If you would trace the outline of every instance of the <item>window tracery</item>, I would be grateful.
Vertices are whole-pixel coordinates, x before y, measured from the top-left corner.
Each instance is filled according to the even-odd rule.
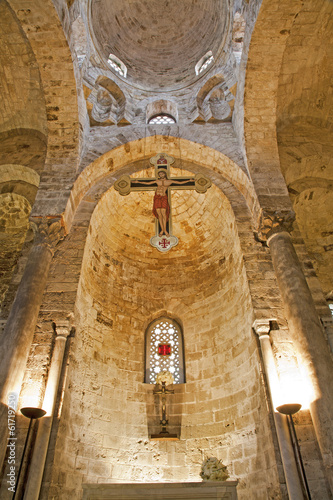
[[[156,115],[151,118],[148,123],[151,124],[157,125],[164,124],[172,124],[176,123],[176,121],[173,116],[166,114],[163,113]]]
[[[181,329],[177,322],[169,318],[163,317],[153,322],[146,331],[146,364],[145,383],[156,384],[156,376],[163,371],[169,371],[174,376],[174,383],[185,383],[184,371],[183,348],[183,339]]]

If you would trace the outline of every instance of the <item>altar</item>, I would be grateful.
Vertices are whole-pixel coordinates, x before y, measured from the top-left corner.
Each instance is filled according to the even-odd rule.
[[[172,483],[143,483],[109,484],[83,484],[83,500],[104,500],[108,499],[119,500],[144,500],[148,499],[155,500],[207,500],[211,499],[220,500],[237,500],[237,493],[236,489],[238,481],[204,481],[202,482]]]

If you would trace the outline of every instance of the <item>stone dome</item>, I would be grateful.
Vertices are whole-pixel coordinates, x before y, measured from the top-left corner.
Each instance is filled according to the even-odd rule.
[[[202,75],[196,76],[195,65],[208,51],[212,52],[215,61],[217,60],[224,46],[229,25],[229,16],[226,0],[188,0],[180,6],[179,2],[164,0],[137,1],[123,2],[123,0],[90,0],[90,27],[96,48],[105,62],[111,53],[121,60],[127,67],[127,82],[146,90],[155,90],[170,91],[188,86]]]

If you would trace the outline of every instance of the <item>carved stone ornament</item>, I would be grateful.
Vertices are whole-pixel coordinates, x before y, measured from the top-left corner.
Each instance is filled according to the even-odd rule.
[[[255,320],[252,326],[252,327],[258,336],[260,337],[264,335],[268,335],[270,332],[271,326],[270,328],[270,323],[271,321],[275,321],[277,320],[263,319],[259,319]]]
[[[195,190],[200,193],[205,193],[210,186],[211,188],[212,183],[210,179],[199,173],[195,175]]]
[[[35,236],[35,244],[48,246],[50,249],[54,249],[58,242],[65,238],[65,230],[60,217],[54,218],[43,217],[41,218],[33,217],[29,220],[31,221],[31,226],[34,232]]]
[[[71,313],[66,318],[62,320],[58,320],[54,325],[56,334],[57,334],[57,337],[63,337],[67,338],[70,334],[71,332],[74,328],[74,315],[75,314]]]
[[[210,457],[205,460],[202,465],[200,474],[201,478],[205,481],[225,481],[230,477],[227,471],[227,467],[219,460],[215,457]]]
[[[295,220],[295,212],[291,210],[286,210],[268,211],[266,210],[261,212],[259,220],[258,229],[256,233],[257,239],[262,242],[267,242],[268,239],[274,234],[282,232],[286,232],[290,233],[293,229],[293,224]]]
[[[123,175],[122,177],[115,182],[114,187],[119,193],[120,195],[124,196],[128,195],[131,191],[131,178],[127,175]]]

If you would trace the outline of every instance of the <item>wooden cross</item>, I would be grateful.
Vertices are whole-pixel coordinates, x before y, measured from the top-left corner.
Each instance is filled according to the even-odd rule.
[[[178,238],[172,234],[171,192],[171,189],[186,190],[195,190],[200,193],[204,193],[211,185],[211,181],[202,174],[196,174],[195,177],[184,177],[170,178],[170,167],[174,162],[175,159],[164,153],[160,153],[150,159],[150,163],[155,166],[155,178],[132,179],[128,176],[122,176],[114,185],[115,189],[123,196],[127,195],[132,191],[151,190],[155,190],[153,213],[156,218],[155,229],[155,235],[150,240],[150,244],[162,252],[166,252],[174,246],[178,244]]]

